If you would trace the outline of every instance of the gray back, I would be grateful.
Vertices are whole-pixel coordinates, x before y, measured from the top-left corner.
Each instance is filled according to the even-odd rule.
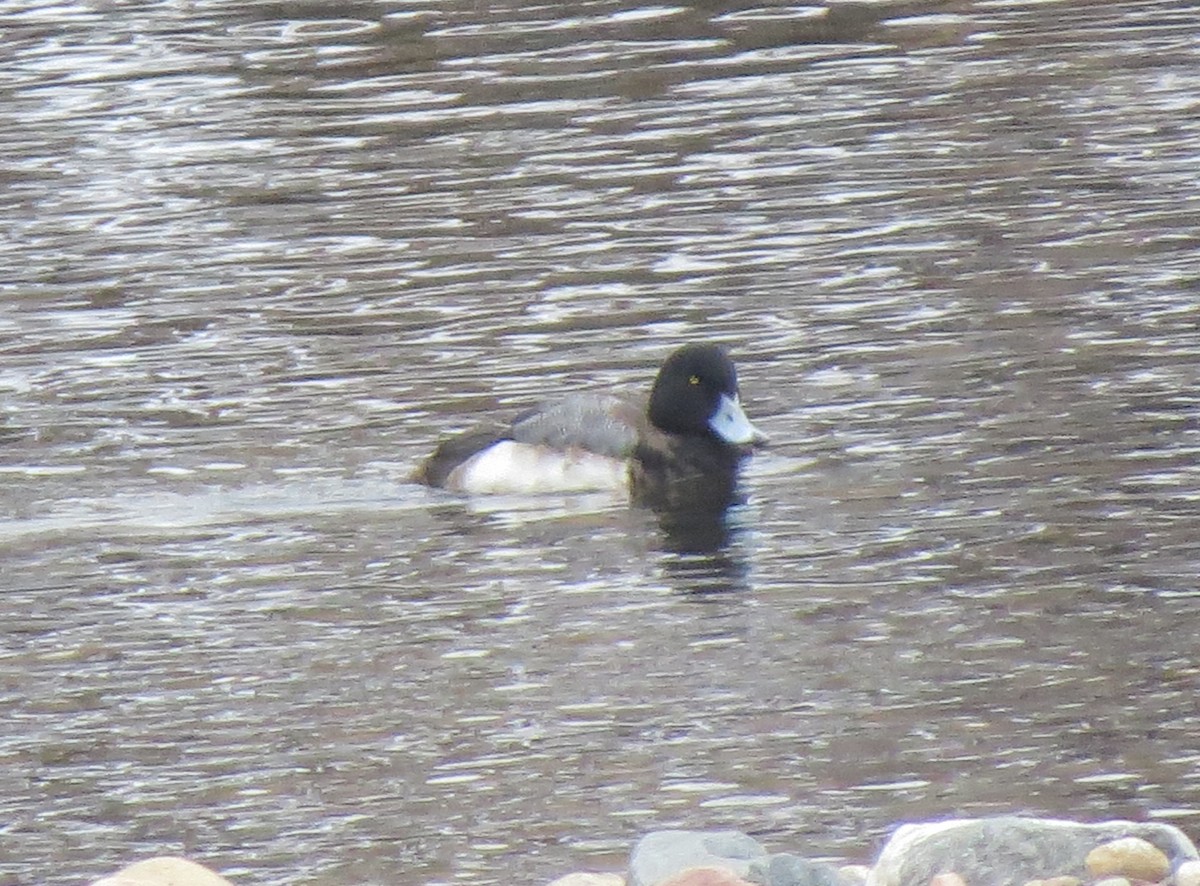
[[[638,440],[639,427],[643,420],[641,408],[636,404],[614,395],[581,393],[539,406],[517,417],[512,426],[512,438],[519,442],[547,446],[557,449],[579,448],[594,453],[615,458],[629,458]]]

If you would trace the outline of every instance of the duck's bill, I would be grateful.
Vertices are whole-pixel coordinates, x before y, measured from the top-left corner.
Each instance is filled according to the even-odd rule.
[[[722,394],[717,409],[708,421],[710,429],[720,438],[731,445],[743,445],[764,444],[768,439],[750,421],[743,410],[736,395]]]

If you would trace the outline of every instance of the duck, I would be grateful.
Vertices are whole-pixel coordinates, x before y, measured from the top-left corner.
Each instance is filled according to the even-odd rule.
[[[697,493],[709,501],[732,497],[740,463],[752,450],[766,443],[766,438],[749,419],[742,407],[735,366],[724,347],[711,343],[689,343],[671,352],[658,371],[647,399],[639,401],[610,393],[587,392],[570,394],[520,413],[509,425],[483,425],[443,440],[413,475],[418,483],[470,495],[612,492],[627,494],[635,499],[664,502],[678,500],[683,492]]]

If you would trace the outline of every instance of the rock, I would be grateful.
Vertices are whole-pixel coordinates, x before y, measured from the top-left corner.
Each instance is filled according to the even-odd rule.
[[[561,876],[553,881],[548,886],[625,886],[625,881],[623,877],[617,874],[586,872],[574,872]]]
[[[662,882],[661,886],[754,886],[728,868],[719,866],[702,866],[689,868],[677,872]]]
[[[812,861],[799,856],[787,853],[777,853],[751,863],[746,877],[753,882],[765,886],[840,886],[837,869],[831,865]]]
[[[230,882],[204,866],[180,857],[156,857],[129,865],[113,875],[94,882],[91,886],[233,886]]]
[[[1093,882],[1090,886],[1133,886],[1128,879],[1124,877],[1107,877]]]
[[[1188,860],[1179,865],[1176,869],[1174,875],[1174,882],[1175,886],[1200,886],[1200,861],[1192,860]]]
[[[1090,824],[1058,820],[1015,817],[998,817],[905,825],[899,828],[886,844],[868,878],[867,886],[927,886],[935,875],[953,869],[971,886],[1011,886],[1033,880],[1060,876],[1089,878],[1084,859],[1099,844],[1134,835],[1152,843],[1174,862],[1200,858],[1196,848],[1181,830],[1167,824],[1120,821]]]
[[[1080,878],[1072,876],[1058,876],[1044,879],[1028,881],[1024,886],[1082,886],[1083,881]]]
[[[1098,846],[1088,853],[1085,860],[1086,869],[1095,878],[1114,876],[1157,882],[1169,875],[1171,867],[1169,858],[1152,843],[1138,837],[1131,836],[1117,839]]]
[[[631,854],[628,880],[631,886],[658,886],[673,875],[689,868],[726,868],[742,879],[747,875],[751,861],[765,859],[767,851],[754,839],[738,831],[702,831],[664,830],[648,833],[637,842]]]

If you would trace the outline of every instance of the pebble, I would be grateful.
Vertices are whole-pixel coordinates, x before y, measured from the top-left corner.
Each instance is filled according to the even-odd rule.
[[[662,886],[754,886],[726,867],[706,866],[689,868],[679,871],[662,882]]]
[[[1024,886],[1082,886],[1082,879],[1072,876],[1057,876],[1048,878],[1028,881]]]
[[[1091,886],[1131,886],[1130,881],[1124,877],[1115,876],[1113,877],[1108,877],[1095,881]]]
[[[1125,837],[1098,846],[1086,855],[1085,865],[1089,873],[1096,878],[1115,876],[1154,882],[1161,881],[1170,874],[1170,861],[1164,853],[1148,841],[1137,837]]]
[[[202,865],[180,857],[156,857],[129,865],[113,875],[94,882],[91,886],[233,886],[230,882]]]
[[[933,876],[930,881],[930,886],[966,886],[966,882],[959,874],[952,872],[945,872]]]
[[[762,886],[840,886],[838,869],[829,864],[815,861],[790,853],[776,853],[751,862],[746,878]]]
[[[1196,860],[1187,860],[1180,864],[1176,870],[1174,876],[1174,882],[1175,886],[1200,886],[1200,861]]]
[[[865,865],[844,865],[837,869],[838,882],[843,886],[865,886],[871,870],[869,866]],[[1200,886],[1199,882],[1193,886]],[[1178,886],[1183,886],[1183,884],[1178,884]]]
[[[625,886],[625,878],[617,874],[588,872],[574,872],[562,876],[554,880],[549,886]]]
[[[642,837],[632,849],[627,877],[630,886],[662,886],[668,878],[690,868],[718,868],[730,870],[740,879],[747,874],[752,863],[766,859],[768,854],[764,847],[746,834],[736,831],[714,831],[665,830],[650,832]]]

